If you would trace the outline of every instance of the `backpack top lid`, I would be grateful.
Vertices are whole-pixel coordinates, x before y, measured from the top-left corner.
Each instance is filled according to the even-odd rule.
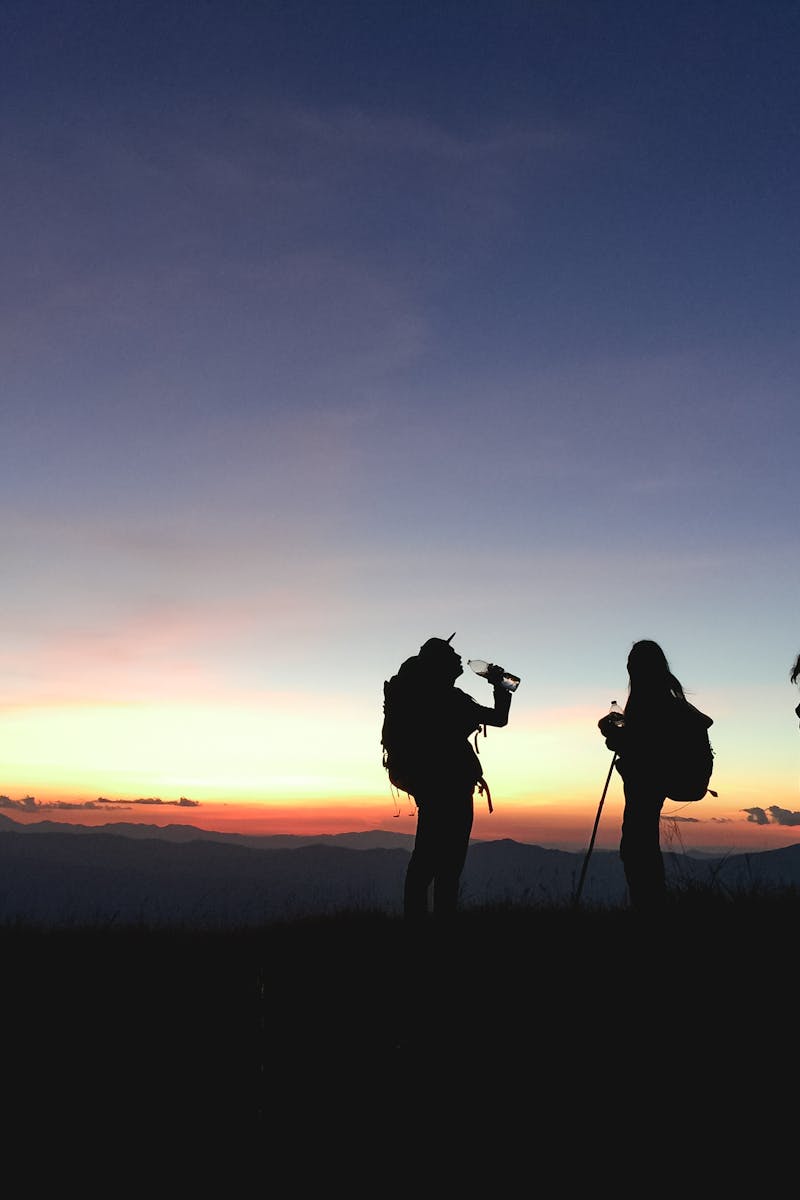
[[[442,675],[454,678],[462,673],[462,662],[461,657],[451,644],[454,633],[447,640],[436,637],[429,638],[422,645],[417,656],[418,665],[423,672],[438,675]]]
[[[443,639],[436,637],[432,637],[426,640],[420,647],[419,654],[422,657],[438,657],[456,654],[454,647],[451,644],[456,633],[452,633],[448,639]]]

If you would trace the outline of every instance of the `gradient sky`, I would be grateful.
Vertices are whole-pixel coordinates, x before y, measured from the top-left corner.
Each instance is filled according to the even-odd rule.
[[[450,636],[461,655],[498,661],[522,677],[508,725],[479,743],[496,810],[478,804],[474,836],[586,846],[611,758],[595,726],[613,697],[624,704],[630,643],[645,636],[659,641],[692,700],[712,715],[718,800],[667,809],[670,832],[688,848],[768,849],[800,840],[800,742],[789,670],[800,647],[798,596],[800,4],[788,2],[329,2],[5,0],[0,13],[0,435],[4,579],[0,631],[0,807],[18,819],[186,821],[211,828],[306,833],[378,828],[414,832],[407,805],[396,810],[380,760],[382,683],[428,636]],[[596,844],[617,845],[622,784],[610,788]],[[466,672],[460,685],[488,703],[488,685]]]

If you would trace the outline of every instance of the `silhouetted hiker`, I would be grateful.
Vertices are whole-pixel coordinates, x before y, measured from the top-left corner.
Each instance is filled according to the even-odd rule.
[[[800,682],[800,655],[799,653],[791,671],[790,679],[793,684]],[[799,703],[795,711],[796,715],[800,718],[800,705]]]
[[[620,847],[631,907],[641,912],[653,912],[661,909],[666,893],[664,864],[660,844],[660,815],[667,794],[666,765],[674,751],[679,705],[687,703],[682,685],[672,673],[662,648],[653,640],[639,640],[632,645],[627,662],[629,681],[628,697],[624,710],[624,724],[617,725],[613,713],[605,716],[597,723],[608,747],[618,753],[617,767],[624,784],[624,806]]]
[[[507,726],[512,694],[501,685],[503,669],[493,666],[488,679],[494,691],[494,707],[483,706],[454,684],[463,671],[461,657],[450,644],[451,639],[431,638],[422,645],[418,654],[404,661],[395,676],[384,684],[385,714],[394,706],[408,712],[411,734],[409,741],[410,758],[402,786],[414,799],[418,810],[415,842],[407,870],[404,887],[404,917],[411,922],[428,916],[428,889],[433,884],[433,914],[437,919],[451,916],[456,912],[460,879],[465,864],[474,817],[473,797],[476,786],[484,787],[481,762],[470,742],[470,736],[486,725],[501,727]]]

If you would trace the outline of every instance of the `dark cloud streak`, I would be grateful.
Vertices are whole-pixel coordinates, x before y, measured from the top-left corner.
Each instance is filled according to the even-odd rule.
[[[787,827],[800,826],[800,812],[785,809],[773,804],[766,809],[756,806],[743,810],[747,815],[747,822],[763,825],[773,824]]]
[[[46,811],[126,811],[136,806],[196,808],[201,803],[182,796],[178,801],[165,801],[160,798],[140,798],[132,800],[115,800],[102,797],[81,802],[55,801],[39,802],[32,796],[27,796],[20,800],[14,800],[3,794],[0,798],[0,809],[8,809],[30,813]]]

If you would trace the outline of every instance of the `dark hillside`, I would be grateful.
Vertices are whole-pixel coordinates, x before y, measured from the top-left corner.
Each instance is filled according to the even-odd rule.
[[[258,848],[227,841],[128,837],[103,831],[80,834],[50,831],[0,833],[0,926],[22,922],[47,928],[146,926],[153,929],[233,930],[261,928],[266,923],[356,912],[398,916],[409,850],[401,846],[356,848],[331,841],[296,845],[290,849]],[[472,844],[462,879],[461,907],[467,912],[495,905],[559,907],[572,901],[584,861],[584,855],[502,839]],[[711,885],[723,895],[800,885],[800,845],[778,850],[717,860],[669,853],[664,856],[668,879],[675,890]],[[618,852],[596,850],[591,858],[581,899],[586,906],[625,907],[625,883]]]
[[[676,901],[660,923],[651,927],[626,912],[499,908],[462,914],[448,930],[430,927],[414,938],[397,918],[363,914],[278,923],[262,929],[209,933],[120,929],[37,932],[6,927],[0,945],[13,1003],[7,1014],[5,1096],[14,1109],[47,1101],[69,1114],[77,1081],[110,1112],[128,1111],[144,1093],[172,1126],[209,1110],[241,1126],[279,1130],[290,1112],[301,1114],[306,1129],[345,1117],[363,1131],[367,1121],[405,1119],[406,1103],[428,1103],[435,1094],[463,1104],[477,1121],[483,1104],[523,1107],[539,1129],[571,1120],[591,1101],[593,1117],[643,1099],[668,1116],[667,1090],[679,1088],[713,1092],[715,1110],[743,1097],[774,1097],[789,1051],[773,1043],[768,1055],[753,1044],[753,1025],[780,1023],[794,1011],[794,946],[800,906],[796,893],[729,900],[699,892]]]

